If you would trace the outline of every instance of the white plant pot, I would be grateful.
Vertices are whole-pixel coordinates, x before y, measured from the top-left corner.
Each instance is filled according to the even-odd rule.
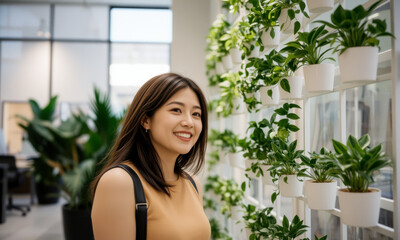
[[[241,220],[242,216],[243,216],[242,209],[240,206],[232,206],[230,210],[231,212],[231,217],[233,221],[237,221]]]
[[[250,239],[250,234],[251,236],[252,232],[250,228],[246,227],[245,229],[246,235],[247,238],[245,239]]]
[[[244,162],[242,157],[240,153],[228,153],[228,155],[229,161],[231,166],[242,167],[243,167],[244,164],[242,163]]]
[[[307,2],[308,10],[312,13],[322,13],[330,10],[333,9],[334,5],[334,0],[307,0]]]
[[[221,163],[226,163],[227,161],[227,155],[225,151],[221,150],[219,150],[219,158]]]
[[[334,64],[315,64],[313,65],[308,65],[303,67],[305,83],[307,91],[310,92],[326,92],[331,91],[333,90],[335,70]]]
[[[293,76],[285,78],[288,80],[290,87],[290,93],[287,92],[281,88],[280,83],[279,84],[280,99],[301,99],[302,95],[303,83],[303,77],[299,76]]]
[[[337,183],[336,181],[324,183],[318,183],[311,180],[307,180],[304,184],[304,194],[307,202],[310,209],[319,210],[330,210],[335,208],[336,195],[337,191]]]
[[[246,107],[244,101],[242,97],[238,97],[233,100],[233,106],[234,106],[232,110],[232,114],[241,114],[245,112],[246,111]]]
[[[258,161],[259,160],[253,159],[246,159],[245,162],[245,169],[251,168],[252,163],[254,163]],[[254,173],[250,170],[251,171],[247,171],[248,176],[251,178],[257,178],[256,173]]]
[[[303,184],[304,183],[298,180],[296,175],[284,175],[279,178],[279,186],[280,192],[283,197],[298,197],[302,196]],[[287,182],[288,183],[284,182],[284,178],[287,177]]]
[[[217,62],[216,65],[216,73],[219,75],[223,74],[224,72],[225,74],[225,69],[223,63],[221,62]]]
[[[222,57],[222,62],[225,70],[229,70],[233,68],[233,65],[232,60],[230,55],[227,55]]]
[[[340,77],[342,83],[362,81],[375,81],[377,77],[378,55],[378,47],[354,47],[346,50],[343,54],[339,55],[339,59]]]
[[[241,57],[242,53],[239,49],[238,47],[234,47],[236,48],[231,48],[229,52],[230,52],[230,54],[232,61],[233,64],[241,64],[242,62],[242,61]]]
[[[263,175],[262,180],[263,184],[268,185],[275,185],[272,179],[273,179],[271,175],[269,170],[268,169],[272,166],[270,165],[262,165],[260,166],[263,172]]]
[[[281,13],[278,19],[279,25],[282,26],[282,32],[286,34],[293,34],[294,30],[294,25],[296,21],[296,20],[300,22],[301,25],[303,19],[303,15],[302,13],[298,14],[296,14],[294,19],[292,21],[288,15],[288,9],[283,9],[282,8]]]
[[[339,189],[338,193],[340,209],[340,215],[342,223],[352,226],[361,227],[369,227],[376,226],[378,223],[380,207],[380,203],[381,191],[375,188],[369,188],[371,192],[360,193],[348,192],[347,189]]]
[[[273,85],[275,86],[271,86],[265,87],[265,86],[260,88],[259,93],[260,91],[260,98],[262,105],[275,105],[279,104],[280,96],[279,88],[278,85]],[[267,94],[269,89],[272,89],[272,98]]]
[[[276,27],[273,27],[275,34],[274,38],[271,37],[270,32],[272,28],[269,28],[266,32],[265,30],[261,36],[261,39],[264,46],[265,47],[272,48],[278,46],[280,42],[280,27],[278,26],[274,26]]]

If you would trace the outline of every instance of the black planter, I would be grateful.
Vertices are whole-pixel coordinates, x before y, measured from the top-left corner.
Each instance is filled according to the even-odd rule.
[[[63,224],[65,240],[94,240],[91,220],[90,213],[90,209],[70,209],[66,207],[68,205],[63,205],[62,210],[63,220]]]
[[[48,185],[40,182],[36,182],[35,184],[36,190],[36,194],[38,199],[38,203],[41,204],[53,204],[58,202],[60,193],[60,189],[57,187],[53,185]]]

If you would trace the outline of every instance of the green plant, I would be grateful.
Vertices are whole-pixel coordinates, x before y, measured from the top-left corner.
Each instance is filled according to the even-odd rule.
[[[227,234],[227,230],[225,227],[224,231],[220,229],[222,228],[221,227],[219,223],[215,218],[212,218],[208,221],[210,222],[211,230],[211,239],[214,240],[232,240],[232,238]]]
[[[239,107],[234,105],[234,100],[240,97],[239,86],[240,81],[240,77],[238,73],[232,72],[228,72],[230,73],[226,73],[221,76],[223,81],[219,85],[219,86],[221,90],[221,95],[217,102],[216,113],[217,111],[218,116],[222,115],[226,117],[232,114],[232,110]]]
[[[303,220],[299,220],[301,219],[296,215],[290,223],[288,219],[284,214],[282,222],[282,225],[277,225],[279,224],[274,225],[271,230],[272,231],[272,235],[271,239],[288,240],[294,240],[294,239],[307,231],[306,228],[308,228],[308,226],[303,224]],[[307,239],[308,238],[304,238],[303,240]]]
[[[378,37],[387,36],[395,37],[392,34],[386,31],[387,24],[385,20],[377,19],[373,19],[372,22],[368,22],[368,18],[373,12],[382,2],[382,0],[380,0],[371,5],[367,10],[361,4],[350,10],[344,9],[340,4],[331,15],[331,22],[325,21],[315,21],[324,24],[338,32],[334,40],[339,43],[333,52],[339,52],[340,55],[350,47],[369,46],[379,46],[379,41]]]
[[[60,177],[58,172],[54,171],[53,167],[48,165],[43,157],[40,156],[33,159],[32,169],[33,169],[32,173],[37,183],[43,183],[47,185],[53,185],[58,184]],[[57,104],[57,96],[53,96],[45,107],[41,108],[38,103],[34,100],[30,98],[29,102],[33,115],[33,121],[44,121],[53,122],[55,115],[55,111]],[[20,115],[16,116],[23,121],[18,125],[26,132],[28,140],[32,143],[34,141],[37,145],[41,145],[41,139],[35,132],[34,125],[28,123],[31,121]],[[40,148],[44,148],[46,146],[40,146]]]
[[[293,175],[297,174],[300,170],[301,166],[296,160],[302,156],[303,150],[296,150],[297,140],[291,142],[286,142],[280,139],[279,138],[278,144],[272,143],[272,148],[273,150],[272,157],[274,160],[272,164],[273,165],[270,169],[272,173],[272,175],[276,177],[276,176],[280,177],[284,175]],[[283,180],[287,183],[287,177]]]
[[[249,237],[250,240],[257,240],[269,238],[271,233],[269,229],[277,223],[276,219],[271,213],[274,208],[265,208],[258,211],[254,205],[249,204],[243,206],[245,213],[243,217],[243,221],[246,227],[250,229],[252,233]]]
[[[306,6],[305,2],[302,0],[278,0],[276,5],[275,5],[278,10],[278,17],[279,17],[283,9],[287,9],[288,13],[288,16],[290,20],[291,21],[295,20],[294,26],[294,30],[293,34],[295,34],[300,30],[301,24],[296,18],[296,15],[301,13],[302,14],[307,18],[309,18],[308,14],[305,10]],[[287,23],[279,23],[281,27],[281,29],[283,29]]]
[[[350,192],[367,192],[370,184],[374,182],[373,173],[384,167],[389,166],[391,162],[382,150],[382,145],[380,144],[374,147],[369,147],[371,140],[369,135],[365,134],[357,140],[354,136],[350,135],[349,136],[345,145],[338,141],[332,140],[334,149],[337,155],[333,156],[326,156],[327,161],[333,163],[335,170],[339,177]]]
[[[205,191],[207,192],[211,191],[215,194],[219,196],[223,204],[220,209],[222,214],[229,212],[228,216],[230,216],[231,207],[238,206],[239,207],[244,195],[243,190],[242,190],[235,181],[223,179],[217,176],[209,176],[206,181],[205,187]]]
[[[238,136],[232,131],[228,129],[226,129],[222,132],[220,132],[214,129],[211,129],[211,134],[210,132],[209,139],[210,143],[214,146],[220,147],[222,151],[223,150],[233,153],[237,152],[238,142]]]
[[[207,162],[208,164],[208,171],[211,171],[216,164],[220,161],[219,154],[218,150],[214,151],[208,154],[209,157]]]
[[[330,57],[325,57],[325,54],[334,48],[322,49],[326,46],[330,44],[331,40],[335,35],[335,33],[329,34],[324,25],[321,26],[314,28],[309,32],[299,32],[297,37],[295,41],[288,42],[281,52],[288,52],[288,57],[286,62],[293,60],[297,61],[299,67],[306,65],[319,64],[326,60],[330,60],[334,61],[334,59]]]
[[[239,140],[239,145],[244,153],[243,156],[251,159],[255,159],[259,160],[251,164],[251,168],[245,171],[251,171],[255,173],[259,176],[263,174],[260,164],[267,165],[272,165],[274,159],[272,154],[273,148],[273,143],[279,144],[279,140],[284,141],[288,139],[290,132],[296,132],[300,129],[288,121],[299,119],[298,115],[290,111],[296,108],[301,108],[295,104],[284,103],[282,107],[275,109],[269,120],[264,119],[259,122],[251,121],[247,130],[247,132],[251,130],[249,138],[244,138]],[[279,122],[277,119],[277,115],[281,116]]]
[[[327,156],[333,157],[333,153],[323,147],[319,153],[314,152],[310,154],[310,158],[303,155],[299,156],[302,162],[301,165],[308,167],[310,169],[305,168],[301,170],[298,174],[299,177],[307,177],[313,180],[318,183],[331,182],[337,177],[337,174],[333,167],[333,163],[324,161]]]
[[[62,121],[60,125],[54,125],[51,121],[36,119],[30,120],[24,119],[25,123],[20,125],[28,134],[30,142],[35,149],[46,162],[50,166],[58,171],[62,177],[63,183],[60,187],[68,201],[68,207],[73,208],[89,208],[91,204],[90,199],[89,186],[95,175],[102,165],[97,163],[105,156],[114,139],[120,119],[111,112],[111,106],[109,97],[100,93],[96,88],[94,94],[94,98],[91,102],[91,107],[94,117],[89,117],[81,112],[73,115],[65,121]]]

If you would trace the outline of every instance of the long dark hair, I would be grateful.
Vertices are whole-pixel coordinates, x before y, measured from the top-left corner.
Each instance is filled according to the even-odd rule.
[[[169,195],[169,188],[171,185],[167,184],[162,173],[159,157],[151,141],[149,136],[141,125],[141,121],[146,117],[150,117],[176,93],[182,89],[189,88],[194,91],[198,98],[201,109],[202,130],[196,143],[187,154],[179,155],[174,168],[174,172],[180,176],[185,177],[183,173],[184,169],[189,170],[194,174],[199,172],[204,163],[207,139],[208,121],[206,100],[201,90],[196,83],[192,80],[174,73],[167,73],[153,77],[142,86],[135,96],[125,116],[120,133],[114,145],[106,158],[106,162],[100,173],[94,180],[92,184],[92,192],[94,196],[96,186],[100,178],[109,168],[125,161],[129,161],[134,164],[145,180],[156,189]]]

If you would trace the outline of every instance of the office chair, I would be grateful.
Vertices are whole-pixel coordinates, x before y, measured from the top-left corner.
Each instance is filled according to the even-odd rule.
[[[16,159],[14,156],[10,155],[0,155],[0,164],[7,164],[8,166],[7,178],[8,180],[8,202],[7,209],[10,210],[14,209],[18,210],[22,212],[22,216],[26,216],[27,212],[31,211],[30,210],[30,206],[28,205],[15,205],[13,204],[12,193],[12,189],[17,187],[21,185],[23,181],[23,176],[18,170],[16,164]]]

